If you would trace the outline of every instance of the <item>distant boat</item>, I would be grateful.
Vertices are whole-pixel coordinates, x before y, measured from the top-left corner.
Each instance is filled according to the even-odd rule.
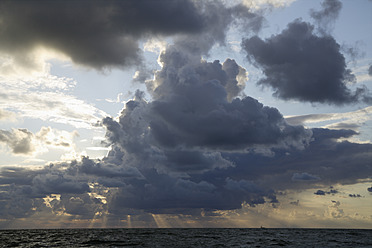
[[[265,227],[261,226],[260,228],[263,229],[267,229]]]

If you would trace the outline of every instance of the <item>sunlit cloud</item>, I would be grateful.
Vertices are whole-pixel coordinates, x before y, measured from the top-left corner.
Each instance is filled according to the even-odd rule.
[[[92,125],[103,117],[108,115],[103,111],[98,109],[91,104],[89,104],[68,93],[76,84],[74,80],[67,78],[61,78],[49,75],[33,78],[29,81],[19,80],[14,80],[0,79],[0,89],[2,93],[0,95],[0,108],[5,109],[9,112],[16,112],[18,117],[27,118],[40,119],[44,121],[48,121],[67,124],[77,128],[93,128]]]

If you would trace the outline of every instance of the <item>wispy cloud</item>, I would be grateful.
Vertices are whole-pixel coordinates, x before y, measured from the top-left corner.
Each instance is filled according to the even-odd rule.
[[[9,112],[16,112],[18,117],[39,119],[59,123],[65,123],[77,128],[93,128],[92,124],[96,122],[108,114],[103,111],[98,109],[92,105],[81,100],[69,93],[75,86],[76,82],[69,78],[58,77],[48,74],[42,76],[22,78],[17,79],[6,77],[0,78],[0,108],[5,109]]]

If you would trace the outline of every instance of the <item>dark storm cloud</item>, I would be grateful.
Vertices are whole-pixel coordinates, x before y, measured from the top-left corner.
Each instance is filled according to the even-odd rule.
[[[73,193],[77,194],[87,192],[89,192],[89,185],[85,182],[79,182],[74,178],[67,176],[62,172],[54,172],[52,173],[40,174],[34,177],[32,184],[35,188],[40,194],[58,194]]]
[[[252,205],[276,201],[276,192],[289,189],[305,189],[321,185],[326,187],[335,183],[347,184],[356,183],[359,179],[369,177],[372,166],[371,144],[355,144],[347,142],[338,142],[336,139],[356,134],[352,131],[342,130],[315,129],[312,143],[303,150],[293,150],[289,152],[285,149],[275,150],[275,156],[267,157],[253,153],[245,153],[225,152],[221,153],[222,157],[234,164],[224,168],[216,168],[197,172],[191,168],[186,178],[181,175],[173,174],[168,170],[162,170],[142,168],[143,180],[129,181],[113,199],[111,203],[112,211],[119,211],[119,209],[134,208],[140,209],[154,213],[184,212],[186,208],[225,209],[233,209],[240,208],[240,203],[245,202]],[[315,193],[319,195],[338,194],[338,190],[331,187],[327,190],[321,190]],[[309,172],[297,172],[306,170]]]
[[[141,209],[149,212],[156,213],[176,212],[180,213],[187,212],[187,209],[198,209],[202,208],[208,210],[223,210],[240,208],[242,202],[246,202],[252,205],[265,203],[265,196],[275,203],[276,199],[272,191],[257,186],[254,182],[243,180],[236,181],[229,178],[226,178],[221,185],[213,184],[206,181],[195,182],[189,179],[177,178],[162,174],[158,174],[154,169],[146,174],[146,183],[138,184],[134,187],[123,188],[113,199],[112,208],[128,208]]]
[[[367,189],[368,192],[372,192],[372,187],[370,187],[368,188]]]
[[[251,29],[259,30],[261,21],[260,16],[249,12],[244,6],[229,8],[225,7],[220,1],[206,2],[194,2],[190,0],[118,1],[114,0],[104,1],[97,0],[89,1],[42,1],[1,1],[0,10],[1,19],[0,28],[2,35],[0,39],[0,51],[13,55],[18,63],[27,66],[32,66],[32,59],[26,54],[33,49],[42,46],[60,51],[70,57],[75,63],[98,69],[110,67],[121,67],[140,63],[141,55],[138,43],[140,39],[154,35],[167,36],[167,35],[186,34],[191,35],[206,32],[214,33],[215,38],[223,42],[225,29],[236,18],[242,19],[247,18],[251,19]]]
[[[355,131],[347,130],[313,129],[313,139],[304,150],[272,149],[275,153],[271,157],[250,153],[223,153],[223,157],[227,158],[234,162],[234,167],[229,167],[224,170],[216,170],[203,174],[199,179],[208,180],[213,180],[224,175],[228,175],[236,180],[244,179],[247,180],[252,180],[259,185],[274,189],[277,191],[289,189],[305,189],[321,185],[328,186],[334,184],[345,184],[356,183],[361,178],[369,178],[372,165],[372,144],[356,144],[345,141],[341,142],[337,141],[339,138],[348,137],[355,135]],[[320,180],[293,180],[295,172],[299,176],[303,175],[304,171],[310,175],[316,175]]]
[[[0,186],[1,184],[0,205],[2,211],[0,211],[0,217],[5,218],[24,217],[29,216],[35,212],[35,209],[39,209],[45,207],[43,198],[48,195],[53,194],[59,194],[64,195],[68,194],[79,195],[90,192],[87,178],[84,179],[76,174],[71,175],[61,168],[77,166],[75,161],[68,164],[63,163],[58,166],[53,165],[47,166],[41,169],[36,169],[14,168],[8,167],[0,169]]]
[[[272,202],[276,202],[274,191],[262,185],[257,185],[253,180],[242,178],[230,178],[227,171],[234,170],[235,162],[222,152],[254,152],[254,147],[258,145],[269,150],[273,147],[293,149],[303,149],[310,140],[311,132],[300,126],[289,126],[277,109],[265,106],[251,97],[238,97],[244,88],[247,72],[233,60],[227,59],[223,64],[218,61],[208,62],[201,59],[201,55],[209,45],[200,44],[203,49],[192,49],[200,43],[195,43],[195,36],[182,41],[178,40],[161,53],[159,60],[163,68],[155,73],[154,79],[145,83],[152,98],[151,102],[145,101],[143,92],[137,91],[133,100],[127,102],[118,120],[108,117],[103,120],[103,124],[107,129],[107,139],[112,149],[102,165],[109,163],[122,166],[136,167],[141,173],[142,178],[126,178],[121,189],[112,201],[111,211],[130,208],[140,209],[151,212],[178,211],[182,212],[186,209],[202,208],[207,209],[240,209],[242,201],[252,205],[265,203],[265,198]],[[217,170],[222,172],[216,180],[215,176],[200,178]]]
[[[143,177],[139,171],[134,167],[128,167],[124,165],[120,166],[116,165],[118,164],[113,164],[109,162],[106,163],[98,161],[94,161],[88,158],[84,157],[82,160],[81,165],[79,168],[79,171],[88,175],[100,176],[105,177],[112,178],[116,177],[131,178],[141,178]]]
[[[290,126],[277,109],[265,106],[253,98],[240,95],[244,87],[245,71],[233,60],[208,62],[201,59],[200,50],[190,50],[186,43],[175,42],[164,51],[159,58],[163,68],[156,72],[154,79],[146,82],[152,101],[146,101],[144,93],[137,91],[133,100],[128,101],[117,120],[107,116],[102,122],[107,129],[107,143],[111,150],[102,160],[85,158],[80,162],[54,164],[29,174],[26,178],[21,178],[11,171],[2,171],[0,185],[10,184],[2,196],[7,207],[3,215],[15,215],[10,211],[13,200],[22,203],[16,196],[35,200],[24,213],[31,213],[35,207],[46,206],[43,199],[44,195],[60,194],[60,200],[56,200],[50,211],[70,213],[88,219],[96,212],[105,210],[114,215],[122,215],[135,210],[153,213],[188,213],[193,209],[218,210],[239,209],[243,202],[253,206],[267,202],[277,203],[276,192],[288,189],[305,189],[321,185],[325,187],[335,183],[355,183],[359,179],[368,177],[372,165],[368,161],[372,161],[371,145],[336,141],[340,138],[347,138],[358,134],[353,130],[305,129],[301,126]]]
[[[312,10],[310,12],[311,17],[314,19],[318,27],[320,33],[325,34],[329,33],[333,28],[334,21],[336,20],[342,8],[342,3],[338,0],[325,0],[325,1],[321,3],[322,8],[320,11]]]
[[[147,82],[148,88],[153,97],[153,102],[146,102],[143,98],[143,94],[137,92],[135,99],[126,103],[126,107],[122,112],[118,123],[111,118],[105,118],[103,124],[108,128],[107,136],[111,142],[125,150],[126,154],[126,160],[136,161],[140,164],[146,164],[151,163],[156,166],[166,167],[174,171],[195,172],[232,166],[230,162],[220,156],[220,151],[243,151],[257,145],[303,148],[309,140],[311,132],[300,126],[291,126],[287,124],[277,109],[264,106],[252,97],[235,98],[240,92],[243,87],[240,77],[245,74],[245,70],[238,66],[235,61],[228,59],[222,64],[218,61],[211,62],[201,61],[201,58],[189,53],[184,53],[183,44],[175,44],[161,54],[160,61],[163,65],[162,69],[156,72],[155,79]],[[155,161],[159,161],[159,166]]]
[[[215,152],[211,155],[209,149],[205,147],[195,155],[192,150],[162,147],[150,141],[149,145],[140,149],[141,141],[135,145],[129,143],[125,144],[112,143],[112,151],[102,160],[83,158],[81,162],[57,163],[35,170],[16,168],[2,168],[0,174],[0,203],[2,207],[1,216],[8,218],[30,216],[37,209],[44,208],[49,211],[77,215],[81,218],[91,218],[98,211],[106,210],[113,215],[128,214],[135,210],[153,213],[189,213],[191,209],[217,210],[238,209],[244,201],[252,206],[266,202],[277,202],[276,193],[288,189],[305,189],[321,185],[325,187],[334,184],[356,183],[360,179],[370,177],[372,156],[370,144],[356,144],[344,141],[338,143],[337,138],[355,136],[355,131],[345,130],[313,129],[313,140],[302,150],[282,148],[274,148],[274,155],[269,157],[250,152]],[[52,194],[60,194],[60,200],[54,199],[48,208],[43,198]],[[320,190],[314,193],[320,195],[337,194],[337,190],[331,187],[327,190]],[[214,165],[205,159],[210,155],[212,160],[225,166]],[[172,156],[166,152],[175,152]],[[99,195],[106,198],[102,201]],[[118,123],[121,129],[126,129]],[[122,142],[119,138],[116,142]],[[143,156],[135,153],[140,152]]]
[[[263,40],[256,36],[243,40],[242,47],[247,53],[248,58],[255,61],[263,70],[266,77],[259,81],[257,85],[269,86],[275,90],[274,95],[285,100],[294,100],[305,101],[315,103],[325,103],[337,105],[341,105],[363,101],[369,102],[370,98],[368,90],[364,87],[359,87],[353,92],[347,87],[347,83],[354,82],[356,78],[346,66],[345,59],[340,50],[340,45],[330,36],[318,36],[313,33],[314,26],[300,20],[295,20],[284,30],[279,34]]]
[[[1,25],[2,37],[0,41],[0,49],[7,52],[16,53],[20,50],[22,53],[39,45],[56,49],[68,55],[74,62],[100,69],[107,66],[122,66],[134,64],[139,60],[138,38],[148,34],[168,34],[200,32],[204,27],[204,18],[191,1],[184,0],[176,1],[162,1],[76,1],[72,2],[60,1],[38,1],[34,2],[22,1],[3,1],[0,8],[2,19]]]
[[[210,62],[200,61],[200,57],[195,58],[184,52],[183,45],[175,44],[161,54],[160,61],[163,65],[162,69],[155,74],[155,79],[147,82],[148,88],[153,97],[154,101],[149,104],[150,112],[154,114],[149,121],[150,125],[150,133],[158,144],[165,147],[181,146],[190,147],[207,147],[211,149],[233,150],[246,148],[252,145],[270,145],[299,142],[300,146],[309,134],[301,126],[288,126],[277,109],[265,106],[251,97],[236,98],[244,87],[245,76],[246,72],[234,60],[228,59],[222,64],[218,61]]]

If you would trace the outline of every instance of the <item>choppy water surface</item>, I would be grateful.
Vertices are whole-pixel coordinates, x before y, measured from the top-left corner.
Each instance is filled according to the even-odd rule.
[[[0,247],[174,247],[178,248],[189,247],[297,247],[372,247],[372,230],[350,230],[328,229],[224,229],[219,229],[67,229],[45,230],[0,230]]]

